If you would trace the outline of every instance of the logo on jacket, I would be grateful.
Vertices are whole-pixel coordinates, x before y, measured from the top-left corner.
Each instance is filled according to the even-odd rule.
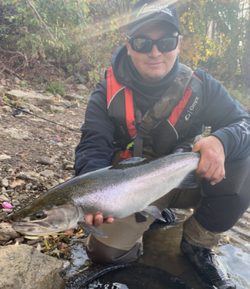
[[[193,112],[198,103],[199,99],[199,98],[200,97],[196,96],[192,104],[187,110],[188,113],[185,115],[185,120],[188,121],[193,114]]]
[[[249,128],[250,130],[250,126],[247,122],[246,124],[246,120],[244,118],[243,120],[240,124],[240,126],[242,130],[242,132],[248,135],[250,135],[250,133]]]

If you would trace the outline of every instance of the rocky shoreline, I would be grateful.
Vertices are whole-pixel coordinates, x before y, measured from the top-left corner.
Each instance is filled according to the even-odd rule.
[[[4,277],[0,279],[0,288],[26,288],[52,288],[64,288],[64,281],[60,275],[64,266],[70,265],[67,260],[70,254],[69,241],[72,236],[58,235],[51,237],[35,239],[27,239],[14,230],[8,220],[12,213],[29,203],[51,188],[74,176],[74,150],[81,137],[80,127],[84,121],[84,114],[89,97],[88,89],[83,85],[76,85],[74,90],[70,89],[64,96],[48,94],[44,91],[23,90],[19,87],[14,87],[0,85],[0,197],[0,270]],[[8,208],[7,204],[13,208]]]

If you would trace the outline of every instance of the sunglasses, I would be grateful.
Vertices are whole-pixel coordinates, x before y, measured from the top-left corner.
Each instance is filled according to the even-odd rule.
[[[138,37],[132,38],[128,36],[127,35],[127,39],[132,49],[137,52],[142,53],[150,53],[154,45],[156,45],[158,49],[161,53],[164,53],[172,51],[177,48],[179,38],[179,34],[178,33],[174,33],[174,35],[158,39],[159,40],[153,40],[149,38],[142,37]]]

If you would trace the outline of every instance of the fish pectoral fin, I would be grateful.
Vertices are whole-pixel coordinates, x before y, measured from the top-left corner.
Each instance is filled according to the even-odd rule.
[[[108,238],[108,237],[104,235],[101,229],[88,224],[87,223],[83,221],[79,221],[78,224],[86,233],[95,235],[100,237],[107,238]]]
[[[151,215],[160,220],[164,222],[166,222],[166,221],[163,217],[160,210],[155,206],[151,205],[152,206],[149,206],[145,209],[143,211]]]
[[[185,178],[176,188],[182,189],[189,188],[196,188],[198,186],[196,178],[196,176],[195,172],[191,172],[193,173],[189,173]]]

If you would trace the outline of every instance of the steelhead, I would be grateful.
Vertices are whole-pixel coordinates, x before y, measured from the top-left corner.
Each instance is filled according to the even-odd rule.
[[[85,223],[84,219],[87,214],[95,214],[101,212],[104,218],[110,217],[119,218],[124,218],[136,212],[140,212],[144,215],[150,214],[159,219],[163,219],[161,213],[155,206],[150,205],[155,201],[168,193],[175,188],[193,188],[197,186],[194,171],[197,169],[200,158],[199,153],[188,152],[186,153],[177,153],[154,160],[149,161],[139,158],[133,158],[125,160],[116,166],[112,166],[97,170],[74,178],[51,189],[43,194],[27,206],[15,213],[11,218],[12,223],[15,230],[23,234],[30,235],[38,235],[49,234],[75,228],[78,224],[88,233],[94,234],[100,236],[105,237],[100,229]]]

